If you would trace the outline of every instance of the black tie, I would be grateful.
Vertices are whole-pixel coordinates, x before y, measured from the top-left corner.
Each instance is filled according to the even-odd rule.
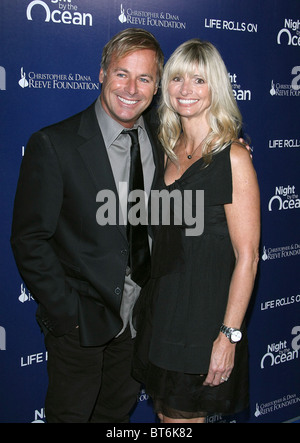
[[[129,255],[129,265],[131,269],[131,278],[141,287],[146,283],[150,276],[150,254],[148,238],[148,232],[147,225],[140,223],[136,225],[132,225],[128,220],[127,227],[127,234],[130,248]],[[127,134],[131,137],[132,146],[131,144],[131,159],[129,183],[129,192],[136,190],[144,190],[144,182],[142,165],[141,160],[137,129],[125,130],[122,133]],[[128,201],[128,212],[134,203]]]

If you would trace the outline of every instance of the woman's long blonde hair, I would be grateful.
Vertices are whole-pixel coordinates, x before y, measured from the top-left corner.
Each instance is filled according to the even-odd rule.
[[[226,148],[229,144],[238,139],[239,133],[242,126],[242,118],[232,91],[232,88],[226,67],[217,49],[209,42],[202,41],[198,39],[192,39],[179,46],[171,56],[165,66],[161,86],[161,99],[159,108],[160,122],[159,138],[169,158],[175,162],[177,158],[174,149],[182,132],[182,127],[179,114],[173,109],[169,99],[168,88],[170,82],[174,77],[187,74],[195,75],[195,67],[208,84],[211,94],[211,104],[209,110],[209,123],[211,130],[203,143],[202,152],[206,165],[211,161],[212,155]]]

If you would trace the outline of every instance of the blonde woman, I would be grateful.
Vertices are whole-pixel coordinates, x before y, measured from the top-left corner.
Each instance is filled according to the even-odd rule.
[[[197,236],[186,236],[186,225],[160,226],[156,228],[152,262],[152,276],[141,297],[134,368],[136,376],[145,383],[146,390],[153,398],[156,411],[163,423],[182,422],[205,422],[206,415],[215,413],[228,414],[235,413],[247,407],[248,399],[248,375],[247,342],[244,319],[252,292],[257,270],[260,229],[259,190],[256,176],[249,153],[238,140],[242,119],[233,95],[227,71],[219,52],[211,43],[193,39],[181,45],[172,55],[166,65],[162,81],[162,98],[159,112],[161,121],[160,139],[166,153],[165,172],[159,187],[168,191],[179,190],[184,197],[184,191],[204,190],[204,229],[202,234]],[[144,366],[145,343],[148,343],[147,362]]]

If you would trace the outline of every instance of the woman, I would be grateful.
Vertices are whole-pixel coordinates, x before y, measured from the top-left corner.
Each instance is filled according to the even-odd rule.
[[[234,98],[225,65],[219,53],[212,44],[194,39],[181,45],[172,55],[166,65],[162,81],[161,118],[160,138],[166,154],[165,176],[161,181],[161,189],[185,191],[204,190],[204,229],[201,236],[186,236],[186,225],[159,226],[155,233],[151,279],[141,296],[134,368],[135,376],[145,383],[146,390],[153,398],[155,408],[162,422],[204,422],[207,415],[215,413],[231,414],[246,408],[248,401],[248,376],[247,343],[244,319],[251,295],[257,270],[260,230],[259,191],[256,176],[249,153],[237,140],[242,124],[242,120]],[[142,367],[147,342],[147,367]]]

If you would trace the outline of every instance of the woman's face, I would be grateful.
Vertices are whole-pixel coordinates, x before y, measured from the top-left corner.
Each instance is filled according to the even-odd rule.
[[[211,92],[207,82],[196,68],[192,74],[177,75],[170,80],[168,90],[171,105],[176,112],[183,118],[197,118],[206,117],[211,104]]]

